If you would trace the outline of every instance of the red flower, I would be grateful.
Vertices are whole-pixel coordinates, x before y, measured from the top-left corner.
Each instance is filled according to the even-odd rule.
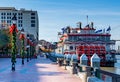
[[[14,24],[10,27],[9,32],[12,33],[13,33],[14,29],[17,33],[18,32],[17,28],[15,24]]]
[[[25,39],[25,35],[24,34],[20,34],[19,40],[20,39]]]

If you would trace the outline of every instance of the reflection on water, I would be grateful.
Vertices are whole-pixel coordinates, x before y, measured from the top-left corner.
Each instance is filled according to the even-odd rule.
[[[101,67],[102,70],[106,71],[120,75],[120,68],[112,67]]]
[[[118,78],[118,75],[120,75],[120,55],[116,55],[116,62],[114,67],[101,67],[101,70],[103,70],[112,73],[113,75],[111,75],[109,73],[107,74],[107,73],[103,73],[101,72],[101,77],[100,77],[104,82],[114,82],[115,81],[115,82],[120,82],[120,80],[116,78]],[[117,74],[116,76],[115,74]],[[114,77],[114,79],[112,77]],[[115,75],[115,76],[114,76]],[[115,80],[114,79],[115,79]],[[114,80],[114,81],[113,80]],[[117,81],[116,81],[117,80]]]
[[[116,56],[117,62],[115,63],[115,67],[120,68],[120,55],[116,55],[115,58]]]
[[[120,76],[120,55],[116,55],[116,58],[117,62],[116,62],[114,67],[101,67],[101,69],[112,73],[119,74]]]
[[[117,63],[120,63],[120,55],[117,55],[115,56],[117,60]]]

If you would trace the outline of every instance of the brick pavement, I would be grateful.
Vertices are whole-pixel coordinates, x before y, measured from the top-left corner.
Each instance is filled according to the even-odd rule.
[[[21,64],[21,59],[17,59],[16,67],[16,71],[14,72],[11,71],[11,65],[10,61],[12,61],[8,58],[1,58],[0,61],[0,82],[81,82],[80,78],[76,77],[76,76],[71,74],[67,71],[61,68],[57,65],[52,62],[48,59],[42,58],[44,57],[40,57],[37,59],[33,59],[29,62],[26,62],[26,58],[25,60],[25,64],[23,67]]]

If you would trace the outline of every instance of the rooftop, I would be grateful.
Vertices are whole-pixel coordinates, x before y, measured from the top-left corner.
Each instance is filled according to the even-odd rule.
[[[0,7],[0,10],[16,10],[15,7]]]

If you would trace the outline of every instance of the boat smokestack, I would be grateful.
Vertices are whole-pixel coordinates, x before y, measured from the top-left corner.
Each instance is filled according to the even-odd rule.
[[[79,28],[82,29],[82,24],[83,23],[79,22],[77,23]]]
[[[70,33],[71,31],[70,26],[67,26],[67,33]]]
[[[95,23],[91,22],[91,27],[94,28],[93,26],[95,25],[93,24]]]

